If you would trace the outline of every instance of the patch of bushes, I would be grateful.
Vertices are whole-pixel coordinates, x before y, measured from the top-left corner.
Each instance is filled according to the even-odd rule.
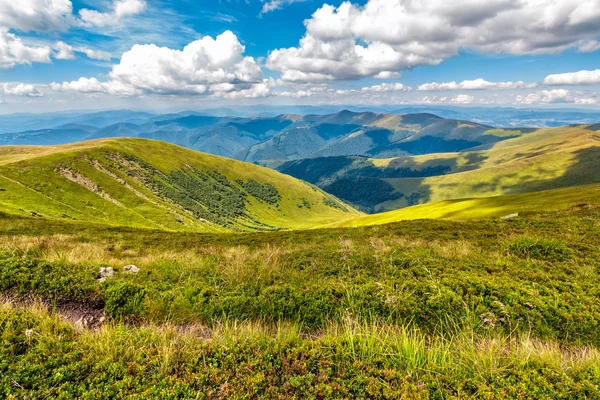
[[[275,205],[281,200],[281,196],[276,188],[272,184],[268,183],[261,184],[253,179],[246,181],[239,179],[235,181],[248,193],[252,196],[260,200],[269,204]]]
[[[328,197],[324,197],[323,199],[323,203],[328,206],[333,208],[338,209],[344,212],[348,212],[348,209],[337,202]]]
[[[511,242],[508,246],[508,251],[514,255],[523,258],[528,258],[540,260],[555,261],[559,262],[567,260],[570,256],[570,250],[566,244],[562,241],[558,241],[541,238],[521,237]]]
[[[92,267],[74,266],[59,262],[50,262],[37,258],[34,252],[28,254],[0,253],[0,292],[5,292],[20,296],[32,295],[53,301],[72,300],[85,300],[95,297],[95,272]]]
[[[104,291],[105,311],[107,315],[115,319],[122,319],[129,316],[140,316],[144,314],[144,302],[146,295],[145,289],[143,287],[127,282],[117,282],[115,283],[109,283]]]

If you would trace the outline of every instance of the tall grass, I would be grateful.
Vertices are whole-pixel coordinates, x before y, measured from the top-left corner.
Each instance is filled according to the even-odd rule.
[[[381,321],[362,322],[347,318],[341,322],[331,321],[320,334],[304,332],[300,325],[287,323],[267,324],[255,322],[225,321],[210,328],[198,325],[178,326],[170,324],[134,326],[110,323],[97,330],[81,330],[40,304],[22,310],[5,300],[0,306],[0,323],[3,345],[0,349],[4,359],[14,363],[21,358],[43,355],[60,364],[66,350],[86,355],[86,362],[96,364],[92,370],[83,367],[80,379],[99,379],[94,369],[112,368],[129,370],[133,375],[140,373],[155,380],[175,381],[189,379],[186,370],[200,362],[200,370],[209,371],[218,365],[224,378],[247,374],[252,377],[254,367],[244,370],[245,363],[260,364],[278,363],[289,357],[308,357],[318,364],[330,360],[339,369],[365,365],[385,371],[390,368],[404,380],[426,383],[431,393],[451,393],[457,389],[443,385],[457,385],[462,381],[471,380],[493,386],[499,378],[544,371],[559,380],[571,379],[582,371],[600,376],[600,353],[596,348],[581,346],[566,346],[556,341],[539,341],[529,335],[482,335],[466,328],[440,335],[427,334],[415,327],[391,325]],[[4,384],[13,377],[27,374],[25,364],[18,363],[7,369],[0,385]],[[240,359],[240,370],[227,371],[229,363],[220,357]],[[26,388],[34,394],[41,383],[28,384],[21,378]],[[267,355],[273,352],[283,359],[278,361]],[[34,333],[27,339],[28,328]],[[252,355],[266,352],[264,357]],[[298,373],[309,367],[303,366]],[[55,368],[49,363],[46,368]]]

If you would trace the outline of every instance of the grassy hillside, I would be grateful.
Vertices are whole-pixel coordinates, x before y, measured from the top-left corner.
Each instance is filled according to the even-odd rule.
[[[237,234],[209,234],[139,230],[48,219],[4,217],[0,226],[0,292],[12,300],[0,300],[0,398],[77,398],[212,399],[267,398],[413,399],[480,398],[597,399],[600,392],[600,303],[600,241],[599,208],[593,207],[553,213],[531,214],[513,220],[441,221],[407,221],[384,226],[304,231]],[[115,276],[103,282],[98,281],[99,266],[115,268]],[[135,263],[141,270],[136,274],[126,274],[124,266]]]
[[[308,228],[326,222],[334,222],[357,212],[333,197],[312,186],[293,178],[265,168],[215,156],[200,153],[162,142],[139,139],[108,139],[53,147],[0,147],[0,210],[12,214],[167,230],[222,231],[272,230],[294,228]]]
[[[600,205],[600,184],[592,184],[530,193],[482,198],[449,200],[410,207],[378,214],[369,215],[334,224],[334,226],[342,226],[353,227],[384,224],[407,220],[434,219],[460,220],[502,217],[525,212],[532,212],[564,210],[574,206],[583,205]]]
[[[543,129],[494,144],[488,149],[457,153],[432,154],[419,156],[379,159],[359,157],[341,157],[323,158],[290,162],[279,167],[280,171],[316,184],[339,197],[347,200],[372,212],[392,210],[412,205],[462,198],[487,197],[531,192],[600,182],[600,176],[597,172],[600,168],[600,134],[590,126],[570,126],[561,128]],[[355,201],[351,195],[358,180],[370,187],[370,192],[379,194],[366,202]]]

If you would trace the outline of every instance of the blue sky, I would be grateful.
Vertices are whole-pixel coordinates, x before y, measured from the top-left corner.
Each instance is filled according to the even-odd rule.
[[[282,0],[101,0],[0,0],[0,113],[85,108],[196,108],[242,104],[437,104],[536,107],[574,107],[599,108],[598,89],[600,82],[600,2],[593,0],[465,0],[454,5],[444,0],[366,0],[356,1]]]

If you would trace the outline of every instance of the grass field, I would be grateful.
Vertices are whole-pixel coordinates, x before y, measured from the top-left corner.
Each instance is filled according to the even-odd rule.
[[[122,228],[71,221],[5,215],[0,226],[0,291],[12,299],[0,306],[0,392],[11,398],[301,398],[570,398],[593,399],[600,393],[599,324],[600,208],[583,207],[557,212],[529,213],[512,220],[409,221],[380,226],[246,234],[206,234]],[[84,313],[101,313],[107,319],[102,328],[86,328],[74,320]],[[98,283],[99,267],[114,267],[116,277]],[[123,267],[133,263],[140,268],[139,274],[125,274]]]

